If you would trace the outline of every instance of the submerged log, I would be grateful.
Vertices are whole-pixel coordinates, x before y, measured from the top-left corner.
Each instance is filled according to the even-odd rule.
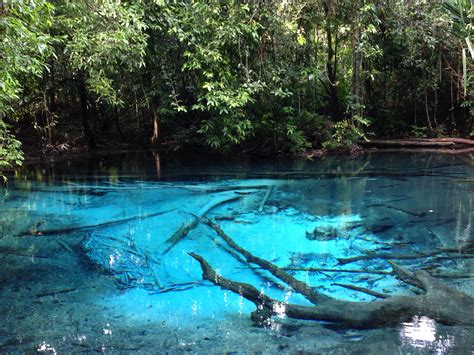
[[[331,285],[342,287],[351,290],[364,293],[373,296],[373,297],[382,298],[382,299],[390,297],[389,295],[375,291],[365,288],[353,285],[336,283],[334,283]]]
[[[298,280],[283,269],[270,262],[255,256],[250,253],[235,243],[219,226],[208,219],[203,220],[203,222],[208,225],[233,249],[244,256],[248,262],[258,265],[272,274],[277,278],[286,283],[296,291],[306,297],[310,302],[316,303],[327,300],[327,296],[317,293],[305,283]]]
[[[233,193],[229,197],[229,195],[220,196],[216,199],[212,200],[202,207],[195,215],[191,215],[190,219],[183,223],[180,227],[171,237],[166,240],[166,244],[168,244],[163,254],[167,253],[178,243],[192,230],[197,226],[201,219],[203,217],[210,211],[221,204],[230,202],[235,201],[241,198],[243,196]]]
[[[377,270],[373,270],[367,269],[369,270],[351,269],[339,269],[329,268],[297,267],[285,267],[284,270],[288,271],[292,271],[315,272],[320,272],[343,273],[363,273],[367,274],[386,275],[393,275],[393,271]]]
[[[48,296],[56,296],[59,294],[63,294],[72,292],[77,290],[77,288],[73,287],[69,288],[55,290],[51,290],[41,291],[37,293],[36,292],[36,297],[39,298],[45,297]]]
[[[376,147],[378,146],[397,147],[439,147],[444,148],[448,147],[465,146],[474,146],[474,140],[458,138],[427,138],[425,139],[397,139],[379,140],[375,139],[366,141],[362,140],[357,143],[364,146]]]
[[[469,252],[474,251],[474,241],[469,242],[469,241],[454,247],[444,247],[438,248],[433,251],[429,252],[422,252],[414,254],[406,254],[384,253],[370,252],[362,255],[346,258],[338,258],[338,265],[345,265],[354,262],[366,260],[380,259],[389,260],[395,259],[400,260],[406,260],[426,258],[431,257],[435,257],[439,259],[443,259],[444,257],[439,254],[460,253],[467,253],[465,254],[446,257],[447,258],[474,258],[474,254]]]
[[[268,199],[272,191],[273,187],[273,185],[270,185],[267,190],[258,208],[258,211],[261,212],[262,212],[266,202]]]
[[[257,309],[251,315],[252,320],[262,325],[268,324],[272,316],[281,315],[282,310],[287,317],[297,319],[332,322],[346,327],[359,328],[372,328],[391,325],[396,325],[402,322],[410,321],[413,317],[423,315],[431,318],[443,324],[474,325],[474,298],[453,288],[446,286],[423,270],[410,271],[390,261],[390,263],[396,276],[402,281],[416,286],[426,292],[418,295],[394,296],[370,302],[358,302],[339,300],[319,293],[309,285],[296,279],[277,266],[252,254],[238,245],[216,225],[209,221],[208,223],[226,242],[229,246],[240,253],[250,262],[257,264],[285,282],[295,290],[310,300],[316,306],[303,306],[279,301],[268,296],[252,285],[227,279],[217,273],[203,257],[194,253],[189,254],[199,263],[203,273],[203,278],[224,289],[235,293],[254,303]]]
[[[169,209],[167,210],[151,213],[129,217],[115,219],[113,220],[107,220],[103,222],[93,223],[90,224],[86,223],[81,225],[70,227],[54,229],[36,229],[32,231],[25,231],[18,234],[19,237],[24,236],[45,236],[63,234],[67,234],[82,230],[105,227],[124,223],[138,219],[142,220],[143,219],[155,217],[164,214],[175,211],[175,209]]]

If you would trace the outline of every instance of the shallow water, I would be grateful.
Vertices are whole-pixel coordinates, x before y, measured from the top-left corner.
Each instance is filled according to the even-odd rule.
[[[391,269],[386,259],[373,258],[344,264],[344,259],[372,252],[405,255],[428,253],[443,247],[455,247],[474,237],[474,161],[471,157],[421,154],[376,154],[357,157],[332,157],[314,161],[230,161],[140,153],[69,161],[28,167],[0,190],[0,314],[0,351],[93,352],[169,351],[256,352],[413,353],[469,353],[474,351],[474,328],[441,325],[422,314],[407,322],[394,326],[368,330],[346,329],[325,323],[287,319],[283,313],[274,317],[266,327],[258,327],[251,322],[250,313],[256,309],[252,302],[203,280],[200,266],[188,253],[193,252],[202,256],[221,274],[230,279],[251,284],[264,293],[285,302],[309,305],[307,300],[233,250],[208,226],[200,222],[196,216],[210,218],[239,245],[255,255],[286,268],[319,268],[319,271],[290,271],[295,277],[312,285],[320,292],[335,298],[362,302],[376,300],[373,296],[339,286],[348,284],[391,295],[413,295],[416,289],[387,274]],[[442,278],[443,282],[474,297],[474,258],[465,253],[450,253],[396,261],[412,270],[422,268]]]

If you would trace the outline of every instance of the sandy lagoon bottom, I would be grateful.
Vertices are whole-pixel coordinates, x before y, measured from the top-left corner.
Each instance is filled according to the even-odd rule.
[[[332,329],[320,323],[279,319],[269,328],[255,327],[249,319],[249,311],[253,307],[246,302],[240,314],[238,308],[239,298],[228,293],[226,305],[221,291],[209,285],[208,293],[218,301],[208,306],[218,308],[214,312],[219,319],[200,315],[190,316],[193,312],[195,293],[203,291],[197,289],[175,293],[152,295],[140,288],[120,292],[110,277],[91,274],[76,258],[63,258],[64,263],[49,264],[35,260],[28,263],[29,272],[10,282],[3,282],[0,311],[3,319],[0,325],[0,348],[2,352],[92,352],[123,353],[136,352],[151,353],[160,351],[175,352],[206,352],[235,353],[250,352],[273,353],[283,352],[384,354],[415,353],[470,353],[474,347],[472,329],[463,327],[442,326],[427,318],[422,317],[396,327],[371,330],[354,330]],[[63,289],[78,288],[68,293],[37,297],[40,292]],[[10,260],[5,271],[11,275],[18,273],[18,267]],[[63,286],[57,284],[58,279],[67,280]]]

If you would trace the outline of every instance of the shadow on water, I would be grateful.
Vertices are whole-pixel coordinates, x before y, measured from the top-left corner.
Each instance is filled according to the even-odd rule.
[[[0,326],[0,351],[43,351],[48,352],[103,351],[120,352],[161,350],[202,352],[207,351],[329,352],[352,353],[432,353],[469,352],[474,350],[473,326],[443,325],[422,313],[398,324],[359,331],[339,324],[289,319],[283,313],[273,317],[265,327],[256,326],[249,318],[256,306],[240,296],[203,281],[200,266],[188,253],[193,252],[202,256],[222,275],[237,282],[251,284],[266,295],[287,303],[310,305],[307,300],[259,265],[249,262],[241,252],[232,248],[202,220],[209,218],[243,249],[285,270],[325,295],[336,299],[359,302],[375,301],[382,295],[416,295],[421,290],[396,278],[387,260],[394,260],[408,270],[425,270],[448,286],[470,296],[474,295],[474,253],[464,246],[474,240],[474,167],[470,158],[429,154],[375,154],[356,157],[328,157],[314,161],[287,159],[276,161],[162,154],[146,152],[65,160],[52,164],[26,166],[2,188],[0,198],[0,311],[4,316]]]

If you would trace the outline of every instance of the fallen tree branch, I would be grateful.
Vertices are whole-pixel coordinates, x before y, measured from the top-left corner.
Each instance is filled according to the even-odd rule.
[[[55,242],[65,250],[73,254],[74,252],[72,248],[65,242],[61,240],[57,239],[56,238]]]
[[[230,247],[244,256],[247,260],[247,261],[258,265],[272,274],[287,284],[296,291],[306,297],[310,301],[315,304],[329,299],[329,297],[315,291],[305,283],[298,280],[284,270],[278,267],[272,263],[263,259],[256,257],[235,243],[219,226],[208,219],[204,219],[203,222],[212,228]]]
[[[0,247],[0,254],[11,255],[26,257],[35,258],[46,259],[50,258],[50,256],[42,255],[35,254],[26,250],[17,250],[12,248],[6,247]]]
[[[258,208],[258,211],[261,212],[263,211],[264,206],[268,199],[272,191],[273,187],[273,185],[271,185],[267,190]]]
[[[398,207],[380,203],[376,203],[378,204],[372,204],[365,206],[368,208],[379,207],[383,207],[401,212],[416,217],[424,217],[428,214],[424,212],[414,212],[404,209]]]
[[[381,298],[384,299],[389,297],[391,296],[383,293],[380,293],[369,289],[353,285],[336,283],[331,284],[337,286],[341,287],[355,291],[364,293],[372,296],[377,298]]]
[[[375,270],[371,270],[349,269],[344,269],[322,268],[316,268],[310,267],[306,268],[302,267],[285,267],[284,270],[289,271],[295,271],[318,272],[323,272],[346,273],[359,273],[370,274],[389,275],[393,275],[392,271]]]
[[[408,153],[428,153],[445,154],[455,156],[459,156],[459,158],[467,154],[474,153],[474,147],[460,148],[456,149],[448,148],[434,148],[436,147],[428,148],[412,148],[414,147],[409,148],[401,147],[397,148],[393,147],[383,147],[383,152]]]
[[[251,285],[246,283],[229,280],[218,274],[214,270],[204,258],[194,253],[189,254],[198,261],[203,272],[203,278],[224,289],[235,293],[254,303],[257,309],[251,315],[251,319],[259,324],[268,324],[272,316],[279,315],[283,312],[287,317],[297,319],[334,322],[347,327],[360,328],[372,328],[390,325],[394,325],[411,320],[415,316],[424,315],[445,324],[474,325],[474,312],[466,311],[474,309],[474,298],[454,289],[442,284],[430,276],[424,271],[420,270],[410,273],[426,290],[426,294],[413,296],[396,296],[370,302],[356,302],[339,300],[329,297],[316,306],[309,307],[278,301],[264,294]],[[395,274],[401,271],[397,268]]]
[[[171,212],[175,211],[177,209],[171,209],[162,211],[129,217],[108,221],[92,224],[88,224],[82,225],[75,227],[71,227],[58,229],[42,230],[38,230],[21,232],[18,236],[44,236],[62,234],[70,233],[82,230],[109,226],[123,223],[138,219],[144,219],[154,217]]]
[[[258,266],[254,266],[243,257],[243,256],[233,249],[227,246],[220,243],[213,237],[214,244],[220,247],[227,253],[233,257],[242,264],[246,265],[245,269],[250,269],[261,278],[272,285],[283,290],[287,288],[282,285],[263,272],[264,269]]]
[[[370,252],[363,255],[356,256],[347,258],[337,258],[339,265],[345,265],[354,262],[366,260],[379,259],[389,260],[390,259],[404,260],[417,259],[429,257],[435,257],[439,259],[450,258],[474,258],[474,254],[470,254],[458,255],[447,257],[439,256],[440,254],[453,253],[458,253],[470,251],[473,249],[474,245],[471,243],[466,243],[456,247],[447,247],[439,248],[432,252],[428,252],[414,254],[410,255],[404,254],[382,253]]]
[[[203,272],[203,278],[225,289],[236,293],[254,303],[258,309],[251,314],[251,319],[260,324],[267,324],[272,316],[284,314],[290,318],[334,322],[348,327],[361,328],[371,328],[397,324],[411,320],[415,316],[424,315],[445,324],[474,325],[474,312],[465,312],[474,308],[474,298],[467,295],[451,287],[446,286],[423,270],[411,271],[390,261],[394,273],[399,279],[425,290],[424,294],[412,296],[394,296],[371,302],[356,302],[339,300],[316,292],[307,284],[296,279],[277,266],[252,254],[238,245],[215,224],[209,220],[205,220],[231,248],[243,255],[248,261],[256,264],[270,272],[295,290],[316,304],[315,306],[303,306],[279,301],[264,294],[252,285],[227,279],[217,273],[204,258],[194,253],[189,254],[198,261]],[[312,290],[316,295],[310,294]]]
[[[372,146],[405,147],[440,147],[444,148],[449,147],[456,147],[457,145],[466,146],[474,145],[474,140],[458,138],[433,138],[429,139],[390,139],[386,140],[376,139],[366,141],[362,140],[358,141],[358,145],[374,147]]]
[[[192,215],[190,219],[182,224],[180,228],[169,238],[165,242],[168,246],[163,253],[163,255],[167,253],[178,243],[192,230],[195,228],[200,221],[209,211],[218,206],[224,203],[232,202],[241,198],[242,196],[234,194],[229,195],[225,195],[218,198],[209,202],[200,209],[197,213]]]
[[[77,288],[73,287],[75,288],[68,288],[55,290],[45,291],[41,291],[37,293],[36,292],[36,297],[39,298],[45,297],[48,296],[55,296],[59,294],[63,294],[72,292],[77,290]]]

